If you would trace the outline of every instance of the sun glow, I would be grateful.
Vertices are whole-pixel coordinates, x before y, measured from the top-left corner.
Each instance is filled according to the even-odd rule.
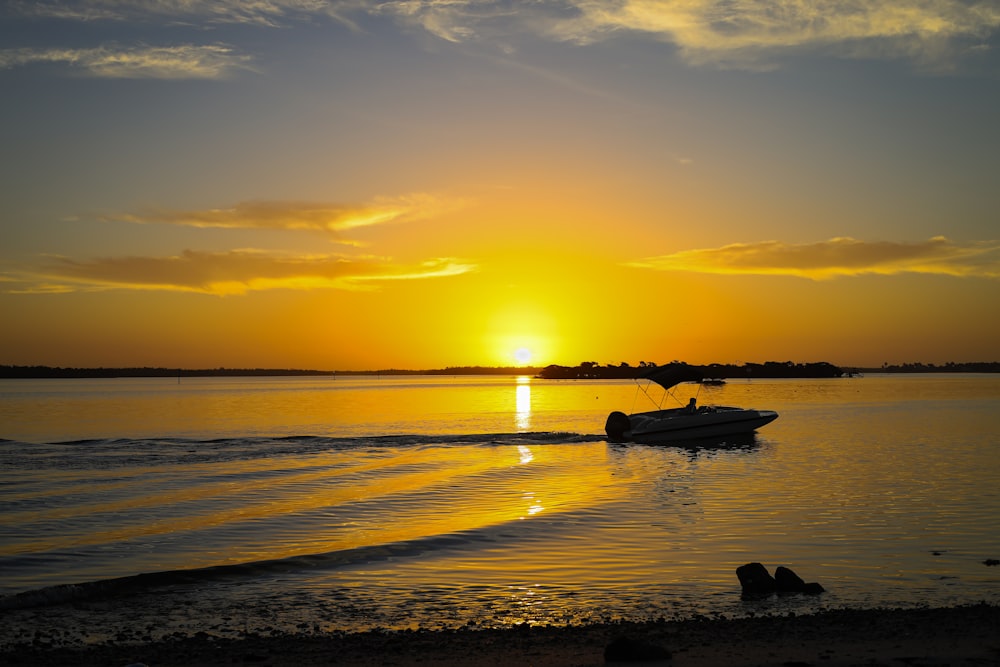
[[[533,356],[531,350],[526,347],[518,347],[513,353],[514,358],[519,365],[526,365],[530,363]]]
[[[550,336],[526,334],[511,334],[494,337],[489,346],[494,350],[495,363],[506,366],[532,366],[548,364],[553,354],[553,343]]]

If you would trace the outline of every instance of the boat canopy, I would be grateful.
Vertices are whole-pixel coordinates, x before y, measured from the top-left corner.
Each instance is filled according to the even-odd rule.
[[[640,378],[648,379],[662,386],[663,388],[668,390],[674,386],[684,382],[696,382],[703,379],[702,373],[697,369],[691,366],[684,364],[672,364],[667,366],[655,367],[640,374]]]

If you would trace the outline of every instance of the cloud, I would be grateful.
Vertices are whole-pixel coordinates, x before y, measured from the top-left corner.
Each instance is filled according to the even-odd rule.
[[[224,45],[188,45],[161,47],[142,46],[134,47],[104,46],[86,49],[39,49],[31,48],[0,50],[0,70],[34,64],[63,64],[80,70],[92,76],[108,78],[199,79],[215,79],[224,78],[237,69],[249,67],[250,57],[236,53],[232,48]]]
[[[253,249],[222,252],[185,251],[179,255],[162,257],[138,256],[80,260],[62,256],[50,257],[46,265],[0,274],[1,292],[34,294],[111,290],[161,290],[225,295],[275,289],[371,289],[379,282],[449,277],[475,271],[476,265],[451,258],[436,258],[413,265],[399,265],[386,258],[324,254],[302,255]],[[423,219],[458,206],[462,202],[420,193],[394,198],[383,197],[362,205],[268,201],[244,202],[229,208],[184,211],[163,209],[101,218],[107,220],[146,224],[157,223],[203,228],[311,231],[337,233],[366,226]],[[339,239],[341,243],[359,245]]]
[[[371,4],[372,11],[394,16],[397,20],[416,25],[448,41],[467,41],[488,34],[502,34],[498,22],[511,32],[533,32],[555,40],[587,44],[626,34],[643,34],[675,45],[689,63],[753,69],[772,68],[781,54],[809,49],[847,57],[910,58],[925,66],[942,68],[963,51],[972,52],[986,48],[985,42],[1000,30],[1000,6],[992,0],[894,0],[890,2],[865,2],[854,0],[687,0],[678,3],[659,0],[569,0],[515,4],[488,0],[404,0]]]
[[[114,290],[155,290],[199,293],[217,295],[236,295],[256,291],[279,289],[311,290],[316,289],[365,289],[380,281],[428,279],[455,276],[474,271],[476,266],[451,258],[437,258],[412,267],[399,267],[382,258],[350,258],[333,255],[298,256],[255,250],[238,250],[216,253],[187,250],[177,256],[103,258],[83,261],[62,257],[51,258],[48,265],[14,277],[8,274],[5,282],[23,285],[5,290],[9,293],[55,293]]]
[[[910,58],[924,67],[948,68],[959,56],[987,51],[1000,28],[1000,7],[995,0],[893,0],[889,3],[854,0],[541,0],[526,3],[503,0],[208,0],[93,0],[83,3],[67,0],[13,3],[7,14],[84,21],[108,20],[206,27],[239,24],[284,28],[325,17],[361,32],[365,17],[387,17],[454,43],[488,39],[504,42],[511,35],[534,34],[553,40],[586,44],[630,34],[644,35],[675,45],[682,57],[692,64],[755,69],[776,67],[782,55],[810,49],[843,57]]]
[[[43,0],[37,3],[13,0],[7,10],[22,16],[82,21],[110,20],[117,21],[142,21],[167,19],[177,23],[244,24],[274,27],[284,25],[293,18],[321,14],[336,16],[340,6],[358,5],[353,3],[319,0],[92,0],[83,3],[78,0]]]
[[[342,204],[314,202],[260,201],[242,202],[228,208],[195,210],[153,209],[132,213],[102,216],[103,220],[112,220],[144,224],[157,223],[203,228],[303,230],[310,231],[339,232],[369,226],[394,222],[406,222],[430,218],[463,205],[461,200],[444,198],[424,193],[417,193],[398,197],[380,197],[367,204]]]
[[[452,42],[462,42],[481,37],[481,30],[499,21],[509,21],[519,16],[533,16],[538,7],[544,6],[546,2],[534,3],[524,3],[519,7],[506,1],[488,0],[390,0],[370,3],[370,12],[391,16],[402,22],[416,25],[444,40]]]
[[[773,241],[745,244],[734,244],[712,249],[696,249],[630,262],[628,266],[666,271],[682,271],[734,275],[781,275],[802,277],[817,280],[843,276],[870,274],[890,275],[904,273],[936,274],[965,277],[1000,278],[1000,241],[985,241],[957,244],[943,237],[935,237],[922,243],[868,242],[847,238],[836,238],[820,243],[796,245]]]
[[[663,2],[648,0],[623,0],[612,4],[595,0],[569,0],[578,12],[577,16],[553,24],[551,33],[555,38],[585,43],[623,32],[645,33],[676,44],[684,58],[693,63],[753,67],[768,66],[771,58],[783,52],[804,49],[819,49],[847,56],[907,57],[926,62],[941,60],[954,41],[979,44],[1000,29],[1000,5],[982,0],[895,0],[891,2],[859,2],[855,0],[754,0]]]

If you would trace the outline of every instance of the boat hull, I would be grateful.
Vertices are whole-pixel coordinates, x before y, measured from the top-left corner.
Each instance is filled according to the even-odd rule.
[[[728,436],[751,434],[759,428],[776,419],[779,415],[774,411],[715,406],[692,412],[682,409],[663,410],[629,415],[614,412],[609,417],[605,429],[611,441],[651,444],[702,439],[715,439]]]

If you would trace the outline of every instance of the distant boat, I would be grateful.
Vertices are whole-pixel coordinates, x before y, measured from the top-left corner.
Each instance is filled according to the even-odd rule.
[[[751,434],[757,429],[776,419],[779,415],[776,411],[751,409],[716,405],[698,406],[695,398],[691,398],[687,406],[629,414],[618,411],[611,412],[606,421],[605,430],[610,442],[631,442],[651,444]],[[639,378],[657,383],[671,396],[673,387],[685,382],[700,382],[704,379],[696,369],[685,365],[673,365],[655,368]]]
[[[698,382],[704,386],[721,386],[726,384],[726,381],[724,379],[716,378],[704,378]]]

